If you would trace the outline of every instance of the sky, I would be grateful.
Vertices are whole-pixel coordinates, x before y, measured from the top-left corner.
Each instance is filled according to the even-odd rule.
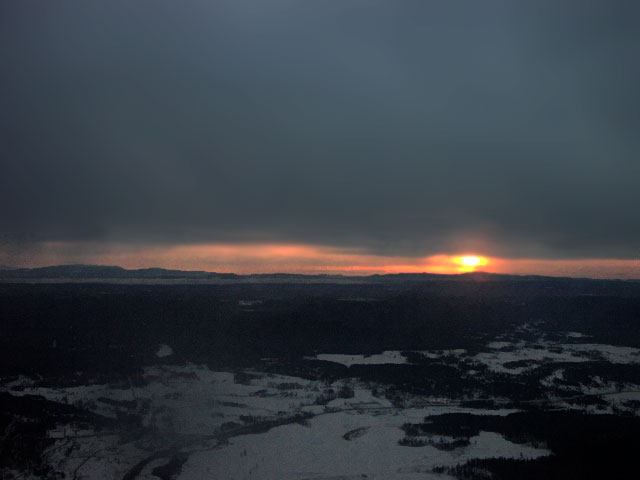
[[[468,270],[458,259],[467,254],[486,259],[473,269],[501,272],[628,278],[640,278],[640,3],[628,1],[414,1],[344,0],[70,1],[42,2],[18,0],[0,2],[0,264],[15,267],[73,263],[118,264],[131,269],[154,266],[215,271],[367,274],[403,271],[455,272]]]

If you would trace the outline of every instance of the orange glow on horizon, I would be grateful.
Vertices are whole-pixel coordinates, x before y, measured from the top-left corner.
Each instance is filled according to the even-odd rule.
[[[87,264],[118,265],[128,269],[156,267],[169,269],[192,270],[239,274],[264,273],[330,274],[359,275],[409,273],[428,273],[447,274],[466,273],[480,270],[492,273],[529,274],[560,276],[575,276],[599,278],[640,278],[640,260],[597,259],[563,260],[528,259],[511,259],[481,256],[476,254],[450,255],[443,254],[420,257],[386,255],[364,252],[358,249],[302,244],[272,243],[234,244],[140,245],[116,243],[99,243],[47,242],[39,245],[38,252],[26,251],[22,256],[0,250],[0,264],[21,267],[31,267],[66,264]]]

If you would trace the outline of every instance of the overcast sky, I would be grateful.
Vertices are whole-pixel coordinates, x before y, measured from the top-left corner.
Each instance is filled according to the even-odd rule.
[[[488,255],[518,258],[639,258],[640,247],[640,3],[620,1],[317,1],[59,1],[51,2],[3,1],[0,5],[0,249],[24,248],[44,242],[116,242],[140,245],[265,242],[324,245],[383,255],[422,256],[473,250]]]

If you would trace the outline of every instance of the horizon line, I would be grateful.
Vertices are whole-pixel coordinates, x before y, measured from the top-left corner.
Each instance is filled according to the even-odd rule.
[[[363,279],[375,277],[421,276],[442,277],[455,277],[484,275],[496,277],[516,277],[521,278],[530,277],[560,279],[639,282],[640,278],[591,277],[585,276],[559,275],[549,275],[534,273],[515,273],[493,272],[481,270],[445,273],[424,271],[420,272],[414,272],[362,273],[349,274],[343,273],[303,273],[282,271],[272,272],[257,272],[247,273],[225,272],[205,270],[186,270],[152,266],[140,268],[127,268],[119,265],[90,263],[64,263],[30,267],[14,267],[0,264],[0,272],[23,271],[35,271],[45,269],[68,267],[83,267],[116,268],[128,272],[139,272],[153,270],[158,270],[168,272],[177,272],[187,274],[198,274],[243,277],[271,277],[284,276],[307,277],[311,278],[316,277],[324,278],[339,277],[346,279]],[[56,277],[4,278],[0,277],[0,281],[12,280],[65,279],[109,279],[118,280],[118,277],[66,277],[62,276]],[[173,278],[149,277],[131,277],[127,280],[141,279],[146,280],[171,280]],[[206,278],[184,278],[176,277],[172,280],[207,280]],[[225,280],[223,277],[215,280]]]

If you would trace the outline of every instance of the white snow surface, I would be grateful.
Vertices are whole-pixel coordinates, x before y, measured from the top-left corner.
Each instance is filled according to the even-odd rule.
[[[538,364],[546,362],[584,362],[596,359],[600,359],[615,364],[621,364],[640,363],[640,349],[629,347],[600,344],[561,344],[546,342],[529,343],[523,342],[512,343],[499,341],[490,343],[486,346],[493,351],[479,353],[469,359],[487,365],[492,371],[516,375],[534,367]],[[515,361],[529,361],[533,365],[514,368],[506,368],[505,364]]]
[[[385,351],[380,354],[368,355],[363,355],[357,354],[353,355],[339,354],[318,354],[315,359],[337,363],[340,363],[346,366],[357,365],[403,364],[407,363],[407,359],[398,351]]]
[[[333,354],[325,353],[319,354],[314,357],[306,357],[308,358],[337,363],[347,366],[358,365],[407,364],[408,362],[407,358],[399,351],[393,351],[389,350],[378,354],[365,355],[359,354]],[[466,349],[457,349],[453,350],[435,350],[415,351],[428,358],[435,359],[450,355],[459,356],[466,353]]]
[[[428,446],[418,448],[402,446],[397,443],[404,435],[400,427],[407,422],[422,422],[425,416],[456,412],[503,415],[515,410],[483,410],[436,403],[430,405],[425,398],[408,408],[395,407],[377,392],[376,386],[349,379],[331,383],[246,370],[244,377],[236,377],[233,373],[212,371],[205,366],[188,364],[183,366],[156,366],[145,369],[144,384],[126,388],[102,385],[61,388],[36,387],[34,380],[19,378],[21,390],[11,391],[15,395],[34,394],[65,403],[83,405],[100,414],[115,417],[119,407],[103,400],[147,402],[149,407],[143,419],[144,424],[153,427],[159,437],[174,440],[176,435],[200,436],[215,433],[223,423],[232,422],[240,425],[262,420],[285,419],[307,412],[317,415],[307,422],[282,425],[265,432],[231,437],[227,445],[210,441],[187,448],[190,454],[179,479],[221,478],[230,479],[250,478],[256,480],[283,479],[313,479],[362,478],[361,474],[380,479],[449,478],[431,474],[434,465],[453,465],[474,457],[503,456],[521,457],[547,455],[547,451],[514,444],[495,434],[483,433],[473,438],[471,445],[447,453]],[[56,441],[46,456],[50,464],[72,478],[122,478],[128,469],[149,455],[149,445],[136,441],[122,443],[121,437],[113,432],[74,431],[62,425],[48,432]],[[336,398],[323,405],[317,403],[318,398],[346,387],[353,391],[353,398]],[[152,478],[150,470],[169,461],[165,458],[154,460],[146,466],[139,478]],[[342,437],[346,432],[360,428],[366,429],[363,435],[348,441]],[[74,446],[70,456],[65,453],[70,446]],[[160,443],[157,450],[167,448]]]
[[[399,427],[406,421],[406,417],[396,412],[375,414],[369,413],[338,412],[316,417],[309,422],[309,426],[294,424],[279,427],[260,435],[250,435],[234,438],[229,446],[222,449],[199,452],[191,456],[182,469],[181,480],[209,478],[272,480],[287,479],[349,479],[362,478],[381,479],[405,479],[450,478],[431,474],[432,467],[439,465],[454,465],[472,458],[488,458],[492,457],[531,458],[548,455],[549,451],[515,444],[506,440],[499,434],[484,432],[471,439],[471,445],[451,452],[444,452],[430,446],[418,447],[405,447],[397,443],[404,436]],[[345,440],[343,436],[346,432],[361,428],[367,429],[364,434],[351,440]]]
[[[538,364],[546,362],[583,362],[596,359],[618,364],[640,363],[640,349],[631,347],[586,343],[558,343],[541,341],[533,343],[523,342],[495,341],[487,344],[488,352],[481,352],[466,359],[484,364],[492,371],[497,372],[517,375],[533,368]],[[314,359],[339,363],[346,366],[359,365],[406,364],[408,359],[399,351],[385,351],[379,354],[368,355],[354,354],[334,354],[324,353],[316,355]],[[437,359],[446,356],[455,356],[460,357],[467,354],[465,349],[453,349],[455,350],[416,351],[429,359]],[[506,368],[505,364],[516,361],[530,361],[532,365],[513,368]],[[578,338],[585,335],[569,332],[566,337]]]

